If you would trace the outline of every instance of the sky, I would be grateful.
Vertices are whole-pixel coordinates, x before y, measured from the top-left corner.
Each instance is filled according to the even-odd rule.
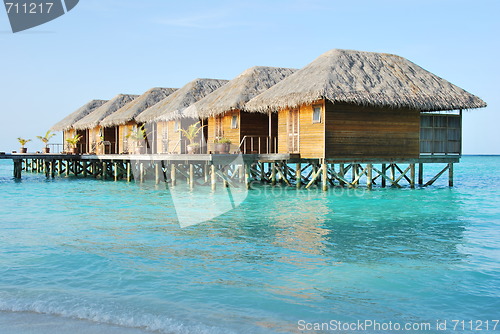
[[[109,99],[120,93],[141,94],[153,87],[180,87],[196,78],[232,79],[247,68],[258,65],[300,68],[311,62],[321,54],[335,48],[391,53],[402,56],[486,101],[489,107],[465,111],[463,122],[463,154],[500,154],[500,65],[500,0],[424,0],[414,1],[392,0],[363,1],[313,0],[192,1],[148,0],[81,0],[75,8],[60,18],[24,32],[12,34],[5,10],[0,9],[0,110],[2,129],[0,133],[0,151],[10,152],[19,148],[17,137],[34,139],[27,145],[30,151],[40,150],[43,145],[35,136],[44,134],[54,124],[92,99]],[[50,142],[63,142],[60,135]]]

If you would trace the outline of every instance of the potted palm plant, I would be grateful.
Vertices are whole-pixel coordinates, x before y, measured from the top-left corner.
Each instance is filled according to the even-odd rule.
[[[71,148],[71,154],[78,154],[78,150],[77,145],[80,140],[82,136],[80,134],[76,134],[75,136],[68,138],[65,140],[70,144]]]
[[[215,152],[221,154],[228,154],[230,150],[230,148],[231,140],[227,138],[223,137],[214,140],[215,147],[214,148]]]
[[[138,154],[144,154],[145,152],[145,148],[143,144],[146,138],[147,134],[145,128],[144,130],[144,125],[143,125],[134,130],[128,134],[127,133],[126,138],[133,140],[135,143],[135,153]]]
[[[187,130],[183,129],[179,129],[185,138],[189,141],[189,145],[187,145],[187,153],[190,154],[198,154],[200,149],[200,145],[194,142],[199,132],[202,130],[203,126],[200,126],[200,122],[196,122],[198,123],[191,124],[188,128]]]
[[[56,135],[49,130],[48,130],[45,135],[46,136],[37,136],[37,138],[41,140],[45,145],[45,146],[43,149],[43,153],[50,153],[50,149],[48,146],[50,139]]]
[[[31,141],[31,139],[25,139],[20,137],[18,138],[17,139],[21,146],[20,151],[20,153],[27,153],[27,148],[25,146],[27,143]]]

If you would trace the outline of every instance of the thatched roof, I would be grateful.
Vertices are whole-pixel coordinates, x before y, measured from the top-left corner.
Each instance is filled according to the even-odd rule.
[[[116,126],[120,125],[125,124],[130,121],[134,120],[134,118],[145,110],[166,98],[171,94],[177,90],[173,88],[152,88],[142,95],[105,118],[101,121],[100,125],[104,127]]]
[[[70,129],[73,125],[75,123],[92,112],[97,108],[108,102],[104,100],[92,100],[64,118],[53,126],[51,127],[50,131],[65,131]]]
[[[138,122],[167,121],[183,117],[183,110],[199,100],[222,86],[228,82],[227,80],[209,79],[195,79],[178,90],[165,99],[153,106],[149,108],[135,118]]]
[[[247,103],[246,110],[264,112],[296,107],[302,104],[308,104],[324,98],[333,102],[353,103],[360,105],[381,106],[397,108],[410,108],[424,111],[466,109],[485,107],[486,103],[479,98],[435,75],[402,57],[389,54],[334,49],[323,54],[311,63],[253,99]]]
[[[90,129],[96,127],[104,118],[113,113],[128,103],[129,103],[139,96],[137,95],[119,94],[101,106],[97,108],[91,113],[74,124],[73,128],[80,130]]]
[[[183,114],[195,118],[204,118],[212,116],[236,109],[244,109],[244,105],[251,99],[273,86],[296,71],[296,69],[268,67],[257,66],[248,69],[219,89],[187,108]]]

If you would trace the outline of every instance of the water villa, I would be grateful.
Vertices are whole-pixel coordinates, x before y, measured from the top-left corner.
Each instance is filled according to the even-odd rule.
[[[224,85],[228,82],[227,80],[211,79],[195,79],[184,86],[174,93],[168,98],[146,110],[137,116],[137,120],[151,126],[155,130],[148,136],[156,143],[152,153],[165,153],[178,154],[187,153],[187,142],[183,138],[182,133],[179,129],[186,129],[198,120],[184,114],[185,109]],[[201,136],[195,139],[198,143],[200,147],[206,147],[205,136]]]
[[[80,148],[79,152],[85,153],[108,154],[114,154],[118,153],[118,127],[104,127],[99,123],[108,116],[115,112],[138,97],[138,95],[119,94],[110,100],[94,110],[86,116],[74,123],[70,130],[65,131],[64,138],[70,137],[74,131],[82,136],[80,142]]]
[[[245,106],[248,101],[271,87],[296,71],[295,69],[266,67],[256,66],[245,71],[219,89],[200,100],[186,109],[185,115],[194,119],[207,120],[204,122],[208,125],[207,140],[211,152],[217,151],[213,144],[224,138],[229,142],[237,144],[236,149],[244,154],[251,153],[271,153],[276,152],[277,144],[277,115],[271,112],[267,114],[246,112]]]
[[[90,175],[106,179],[144,179],[149,177],[175,185],[178,179],[186,179],[192,188],[197,184],[215,184],[220,180],[227,186],[238,186],[239,182],[249,187],[252,181],[279,183],[308,188],[317,184],[325,190],[332,186],[356,187],[363,181],[369,189],[375,184],[399,187],[405,181],[410,187],[431,185],[448,170],[449,186],[453,186],[453,164],[460,161],[462,134],[462,110],[486,107],[484,101],[402,57],[389,54],[334,49],[325,53],[300,70],[264,67],[250,68],[231,81],[198,79],[175,91],[168,89],[162,92],[162,100],[154,104],[145,102],[148,98],[134,104],[135,95],[119,95],[108,102],[92,101],[54,126],[54,130],[64,131],[65,137],[83,130],[82,151],[95,154],[68,155],[64,154],[49,155],[17,154],[2,156],[15,160],[15,177],[21,177],[21,170],[44,171],[49,177],[58,174]],[[143,124],[147,129],[141,134],[149,144],[149,154],[135,154],[126,148],[123,134]],[[181,131],[202,124],[201,136],[196,139],[204,149],[197,154],[188,154]],[[445,168],[424,183],[424,163],[443,163]],[[230,154],[223,154],[212,145],[223,139],[232,143]],[[94,145],[98,137],[111,144],[109,148],[97,149]]]
[[[152,88],[131,102],[126,104],[122,107],[105,118],[100,122],[100,126],[104,128],[118,128],[117,143],[117,152],[120,154],[125,154],[143,150],[144,148],[144,153],[153,153],[155,149],[155,145],[156,129],[152,127],[147,127],[142,123],[136,120],[137,116],[149,108],[164,100],[178,89],[173,88]],[[143,126],[145,131],[152,134],[152,138],[145,137],[143,146],[139,146],[137,141],[130,138],[142,128]]]

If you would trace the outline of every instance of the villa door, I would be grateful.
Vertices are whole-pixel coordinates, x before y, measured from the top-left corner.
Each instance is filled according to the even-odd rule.
[[[299,110],[297,109],[293,109],[289,111],[288,120],[288,149],[289,153],[298,153],[299,151]]]
[[[219,116],[221,115],[215,117],[215,139],[219,139],[223,137],[224,137],[223,122],[223,116]]]

